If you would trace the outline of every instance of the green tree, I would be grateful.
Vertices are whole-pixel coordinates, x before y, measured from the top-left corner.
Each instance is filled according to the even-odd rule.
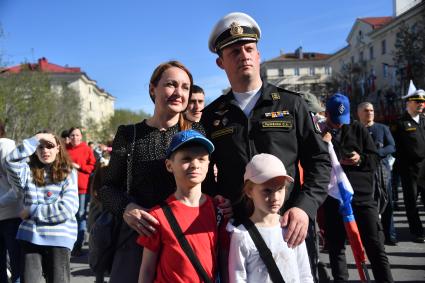
[[[87,127],[87,131],[90,132],[90,135],[98,138],[97,142],[98,141],[105,142],[109,140],[112,140],[117,130],[120,125],[131,124],[137,123],[151,116],[145,112],[141,110],[137,112],[127,109],[116,109],[113,116],[112,116],[107,120],[99,125],[93,124]],[[96,131],[92,129],[99,129]]]
[[[409,25],[405,22],[402,23],[396,35],[395,50],[393,54],[395,64],[398,68],[398,73],[401,84],[402,90],[406,90],[410,80],[413,80],[418,87],[425,87],[425,15],[420,20]]]
[[[30,70],[27,64],[21,64],[22,70],[18,73],[3,72],[0,76],[0,119],[5,120],[6,130],[9,137],[18,141],[33,135],[38,131],[42,129],[49,129],[56,132],[75,124],[75,121],[80,121],[80,101],[77,94],[67,87],[62,88],[62,91],[53,90],[48,74],[40,71]]]

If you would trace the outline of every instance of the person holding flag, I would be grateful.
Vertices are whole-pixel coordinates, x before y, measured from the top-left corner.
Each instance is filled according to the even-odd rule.
[[[378,160],[377,150],[366,128],[360,123],[356,121],[350,122],[350,105],[348,97],[338,93],[329,98],[326,103],[326,121],[320,124],[324,141],[332,143],[338,160],[352,187],[354,192],[351,203],[352,213],[357,222],[361,239],[372,267],[373,274],[376,282],[393,282],[390,266],[384,247],[384,238],[378,214],[377,205],[373,197],[373,179]],[[341,201],[329,196],[324,203],[325,221],[325,237],[329,245],[329,256],[334,282],[345,282],[349,279],[345,254],[345,246],[346,234],[342,215],[347,216],[350,209],[349,202],[344,202],[340,208]],[[349,196],[349,191],[346,196]]]

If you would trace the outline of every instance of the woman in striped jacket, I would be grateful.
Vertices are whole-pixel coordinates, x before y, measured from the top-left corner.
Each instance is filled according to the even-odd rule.
[[[22,144],[9,154],[6,159],[9,181],[24,192],[24,207],[20,214],[23,221],[20,226],[16,237],[20,241],[23,254],[23,262],[21,272],[21,283],[34,282],[40,282],[42,275],[46,277],[47,282],[70,283],[70,253],[77,236],[77,224],[75,215],[78,210],[78,197],[77,174],[68,156],[64,147],[57,136],[51,133],[43,132],[24,140]]]

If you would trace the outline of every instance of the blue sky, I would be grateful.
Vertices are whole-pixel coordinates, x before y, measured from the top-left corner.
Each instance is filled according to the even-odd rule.
[[[35,62],[38,58],[45,57],[52,63],[80,67],[103,88],[116,97],[116,108],[124,108],[152,113],[154,107],[148,96],[148,81],[153,70],[159,63],[172,59],[177,59],[184,63],[192,72],[195,82],[204,88],[209,101],[217,97],[228,84],[225,73],[216,66],[215,61],[216,56],[208,51],[208,38],[211,30],[219,18],[230,12],[240,11],[250,14],[259,24],[262,30],[262,38],[259,44],[262,61],[279,56],[280,51],[293,52],[300,44],[305,51],[332,53],[345,46],[345,40],[356,18],[375,16],[391,16],[393,12],[393,0],[335,0],[311,1],[265,0],[261,1],[225,0],[206,1],[200,0],[164,0],[160,1],[126,0],[117,1],[105,0],[72,0],[68,1],[48,0],[0,0],[0,23],[6,35],[0,40],[0,50],[4,60],[13,65],[26,61]]]

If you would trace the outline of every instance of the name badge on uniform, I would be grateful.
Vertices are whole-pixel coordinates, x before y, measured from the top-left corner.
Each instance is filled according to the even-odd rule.
[[[274,121],[261,121],[261,124],[260,124],[262,128],[280,128],[291,129],[293,125],[292,121],[281,121],[278,120]]]
[[[229,134],[233,134],[234,130],[234,128],[232,127],[227,127],[229,128],[225,128],[212,132],[211,134],[211,138],[213,139],[224,136]]]

